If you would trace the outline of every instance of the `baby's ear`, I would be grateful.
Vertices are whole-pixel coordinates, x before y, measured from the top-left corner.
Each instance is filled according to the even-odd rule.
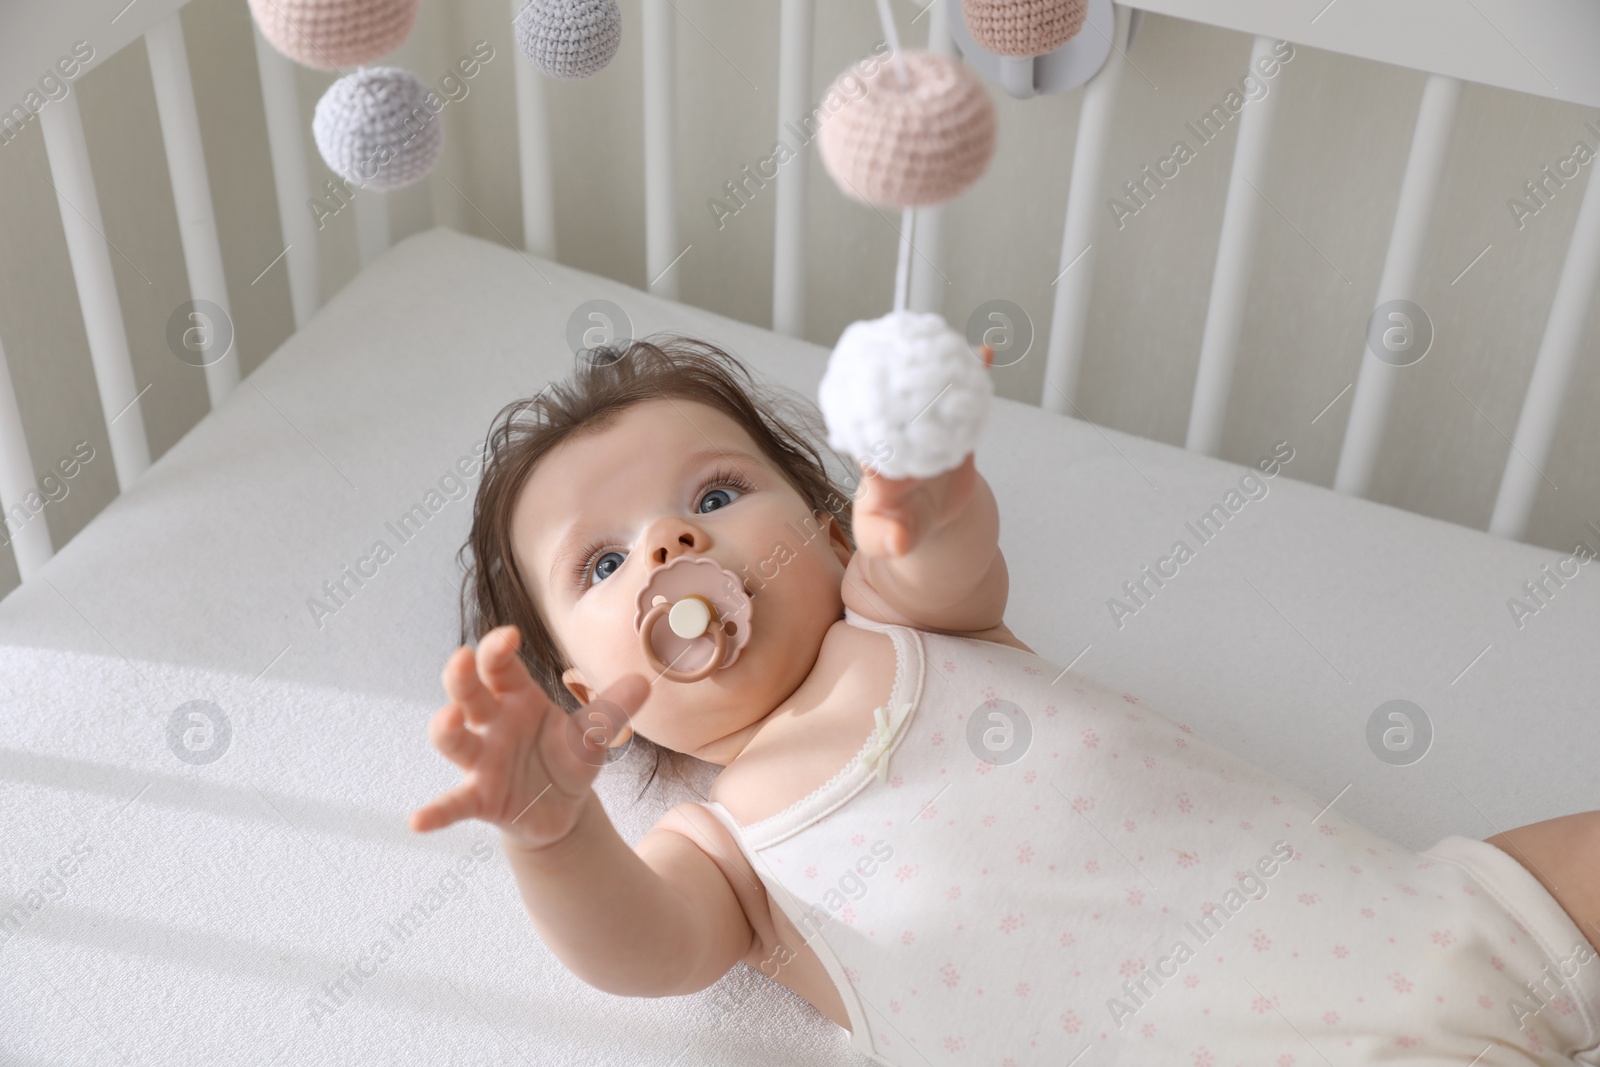
[[[577,668],[573,667],[563,671],[561,678],[562,682],[566,687],[581,704],[586,704],[592,701],[595,695],[593,691],[583,680],[582,672]]]

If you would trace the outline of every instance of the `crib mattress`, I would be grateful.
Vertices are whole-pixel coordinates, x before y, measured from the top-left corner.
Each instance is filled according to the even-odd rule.
[[[404,240],[361,274],[0,608],[0,996],[8,1005],[0,1058],[29,1065],[131,1062],[273,1064],[415,1063],[856,1064],[847,1036],[797,997],[742,965],[701,995],[650,1000],[609,997],[572,978],[536,937],[492,829],[476,822],[417,837],[405,817],[459,776],[427,743],[424,723],[442,700],[437,674],[456,642],[457,564],[476,480],[459,478],[497,409],[571,370],[566,321],[581,303],[605,298],[627,310],[637,336],[668,329],[699,334],[735,352],[766,378],[814,397],[828,351],[439,227]],[[1593,805],[1594,754],[1600,751],[1599,567],[1552,583],[1564,553],[1522,545],[1295,481],[1292,458],[1273,477],[1001,399],[976,453],[997,494],[1012,585],[1007,623],[1040,654],[1134,693],[1232,750],[1296,782],[1377,831],[1418,849],[1451,832],[1476,837]],[[667,789],[636,803],[631,758],[602,775],[600,793],[624,837],[634,841],[685,793]],[[1417,731],[1387,716],[1406,709]]]

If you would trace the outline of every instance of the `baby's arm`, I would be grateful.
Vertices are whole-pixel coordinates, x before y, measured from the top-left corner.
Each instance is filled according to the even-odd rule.
[[[852,526],[857,549],[847,568],[842,594],[846,605],[863,616],[883,622],[956,633],[985,630],[1001,625],[1008,594],[1008,573],[998,544],[999,522],[997,505],[991,488],[975,468],[971,452],[958,467],[931,478],[892,478],[866,472],[852,507]]]
[[[590,784],[605,760],[603,742],[620,728],[623,712],[637,711],[650,689],[643,676],[628,676],[606,689],[601,699],[570,716],[551,702],[532,680],[516,651],[520,636],[514,627],[501,627],[482,638],[476,657],[471,647],[456,650],[441,677],[450,701],[435,714],[428,731],[436,748],[464,771],[464,782],[414,812],[410,820],[413,830],[431,831],[471,817],[496,825],[530,917],[546,945],[574,974],[598,989],[618,995],[653,997],[686,994],[708,987],[749,951],[755,936],[741,903],[716,863],[689,837],[697,828],[675,808],[631,850],[613,827]],[[585,743],[598,732],[601,747]]]
[[[657,825],[630,850],[597,802],[588,804],[571,834],[553,845],[534,849],[506,840],[506,854],[517,879],[526,908],[544,943],[573,973],[593,987],[617,995],[653,997],[683,995],[703,990],[721,978],[750,948],[754,935],[738,900],[718,866],[683,834]]]

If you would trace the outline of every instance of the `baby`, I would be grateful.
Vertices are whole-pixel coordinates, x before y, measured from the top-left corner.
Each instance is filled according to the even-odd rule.
[[[757,388],[738,361],[707,343],[671,337],[589,352],[575,378],[501,411],[473,514],[466,637],[442,671],[448,701],[429,722],[430,738],[465,780],[410,816],[417,832],[475,817],[497,825],[532,921],[547,945],[581,979],[611,994],[658,997],[703,991],[741,961],[795,991],[849,1033],[857,1050],[883,1064],[1093,1065],[1600,1064],[1600,811],[1545,821],[1481,841],[1452,835],[1417,853],[1364,830],[1318,799],[1233,757],[1138,699],[1040,658],[1003,624],[1008,588],[994,496],[970,455],[937,477],[890,479],[865,462],[854,500],[832,485],[801,410]],[[697,641],[723,624],[740,651],[694,681],[655,655],[642,616],[661,577],[707,563],[739,585],[743,631],[713,609],[683,633]],[[677,805],[630,849],[590,788],[600,768],[629,744],[722,766],[705,802]]]

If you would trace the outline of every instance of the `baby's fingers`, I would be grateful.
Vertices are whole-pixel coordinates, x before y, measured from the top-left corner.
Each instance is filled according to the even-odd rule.
[[[440,795],[410,815],[409,822],[412,829],[419,832],[426,832],[442,828],[461,820],[478,816],[480,807],[476,791],[471,783],[465,782]]]
[[[480,679],[473,649],[463,646],[451,655],[441,675],[442,684],[451,701],[463,709],[467,722],[480,727],[495,717],[499,707],[498,701]]]
[[[479,642],[478,668],[481,679],[495,695],[502,696],[525,691],[542,694],[518,652],[521,642],[520,628],[509,624],[493,630]]]
[[[428,733],[430,740],[443,755],[465,771],[475,768],[483,750],[484,743],[481,737],[466,727],[462,710],[458,704],[448,704],[438,710],[429,722]]]

